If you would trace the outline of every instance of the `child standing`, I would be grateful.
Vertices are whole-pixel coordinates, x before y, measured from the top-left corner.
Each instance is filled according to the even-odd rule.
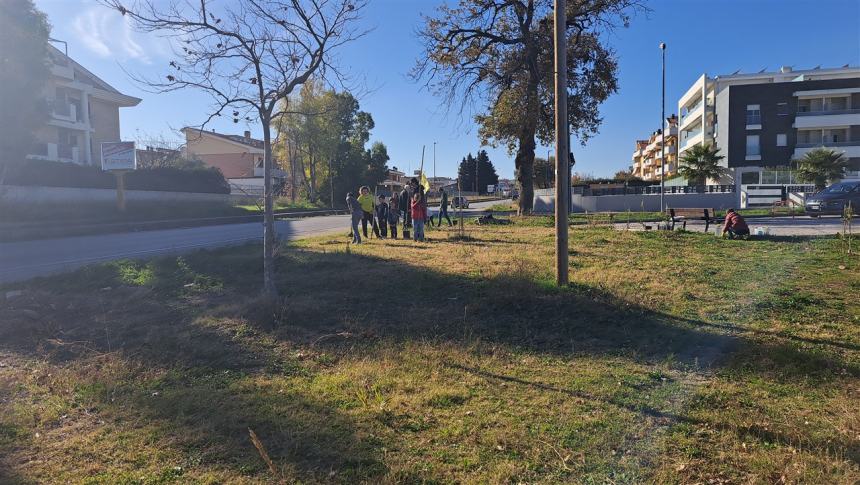
[[[412,197],[411,208],[411,216],[413,224],[413,240],[424,242],[424,222],[426,218],[427,211],[419,193],[416,192]]]
[[[359,230],[359,224],[363,217],[364,213],[359,203],[352,192],[347,194],[346,201],[347,207],[350,213],[351,220],[352,236],[353,237],[352,242],[355,244],[361,244],[361,238]]]
[[[378,195],[378,202],[375,207],[376,215],[376,220],[378,221],[379,231],[384,239],[388,236],[387,227],[387,222],[389,210],[390,210],[384,195]]]
[[[399,222],[400,216],[400,210],[398,206],[398,198],[396,194],[391,196],[389,201],[388,218],[387,222],[389,226],[390,234],[393,239],[397,239],[397,226]]]

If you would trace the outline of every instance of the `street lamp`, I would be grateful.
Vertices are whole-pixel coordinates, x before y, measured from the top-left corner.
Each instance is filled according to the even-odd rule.
[[[660,204],[661,212],[665,212],[664,198],[666,173],[665,172],[665,106],[665,60],[666,44],[662,42],[658,45],[661,50],[662,66],[662,84],[661,107],[661,166],[661,181]]]

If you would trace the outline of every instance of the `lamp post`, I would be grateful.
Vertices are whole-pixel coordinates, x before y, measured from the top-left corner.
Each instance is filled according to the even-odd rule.
[[[661,107],[661,183],[660,204],[661,212],[665,212],[664,198],[666,173],[665,172],[665,98],[665,60],[666,44],[661,42],[659,46],[661,50],[662,84]]]
[[[570,197],[569,146],[569,125],[567,109],[567,94],[566,17],[565,0],[555,0],[554,22],[555,46],[555,94],[556,178],[555,189],[556,261],[556,278],[558,286],[566,286],[569,281],[569,273],[568,224]]]
[[[435,140],[433,143],[433,172],[434,184],[438,182],[436,171],[436,147],[437,143]],[[431,184],[431,189],[433,188],[432,186],[433,184]]]

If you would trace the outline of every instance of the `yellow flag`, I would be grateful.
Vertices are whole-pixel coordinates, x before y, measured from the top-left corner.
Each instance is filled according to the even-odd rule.
[[[422,170],[420,180],[420,185],[424,187],[424,194],[429,193],[431,187],[429,181],[426,176],[424,172]]]

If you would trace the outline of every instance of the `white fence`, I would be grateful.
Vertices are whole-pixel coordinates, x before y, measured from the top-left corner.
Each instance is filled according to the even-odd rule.
[[[660,211],[660,194],[639,194],[617,195],[585,196],[577,194],[571,194],[571,212],[575,213],[590,212],[635,212],[639,211],[656,212]],[[738,194],[731,192],[718,193],[664,194],[664,203],[666,208],[704,208],[725,209],[739,206]],[[534,212],[554,212],[554,189],[536,191],[534,201]]]

